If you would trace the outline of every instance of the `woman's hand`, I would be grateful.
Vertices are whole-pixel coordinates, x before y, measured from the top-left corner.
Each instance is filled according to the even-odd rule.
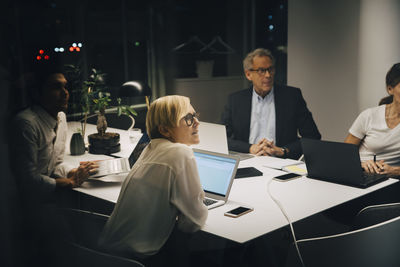
[[[372,160],[368,160],[361,163],[362,168],[368,173],[379,173],[377,174],[383,173],[385,164],[386,166],[390,166],[383,162],[383,160],[377,161],[376,162]]]
[[[382,164],[381,172],[379,173],[384,174],[385,174],[391,177],[396,177],[400,176],[400,167],[394,166],[389,165],[385,163]]]

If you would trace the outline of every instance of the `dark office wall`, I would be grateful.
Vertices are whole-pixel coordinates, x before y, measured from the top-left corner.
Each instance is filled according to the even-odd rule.
[[[0,100],[0,168],[1,172],[0,177],[0,252],[0,266],[17,266],[18,262],[18,249],[20,244],[19,240],[20,220],[18,205],[18,198],[15,183],[10,171],[9,165],[8,150],[9,146],[7,136],[7,131],[9,127],[8,121],[13,105],[17,107],[20,101],[9,101],[14,94],[11,89],[13,80],[12,71],[16,69],[18,65],[15,63],[19,60],[13,49],[15,37],[14,27],[7,18],[10,12],[4,12],[5,10],[10,11],[9,7],[11,3],[3,0],[0,4],[0,9],[5,13],[0,19],[0,91],[1,95]]]

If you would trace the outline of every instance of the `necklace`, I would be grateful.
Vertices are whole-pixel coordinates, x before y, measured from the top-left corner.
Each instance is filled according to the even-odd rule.
[[[395,114],[391,114],[391,109],[392,111],[393,102],[392,104],[388,104],[386,110],[385,114],[385,118],[389,119],[393,119],[400,118],[400,112],[395,112],[397,111],[392,112]]]
[[[394,110],[394,114],[391,114],[392,107],[393,103],[388,105],[387,106],[385,114],[385,118],[387,126],[391,129],[395,128],[398,125],[400,121],[400,113],[395,111]]]

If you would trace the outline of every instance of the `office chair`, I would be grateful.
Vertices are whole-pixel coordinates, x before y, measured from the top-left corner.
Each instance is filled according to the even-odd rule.
[[[59,266],[62,267],[66,266],[83,267],[94,266],[98,267],[115,266],[128,267],[145,266],[135,260],[112,255],[100,250],[97,244],[98,239],[109,217],[105,215],[97,213],[82,210],[65,208],[67,209],[59,209],[64,218],[70,232],[71,237],[63,242],[62,247],[69,253],[62,253],[60,257]]]
[[[72,242],[66,244],[67,251],[71,252],[70,253],[69,257],[65,257],[65,259],[61,262],[60,267],[68,266],[79,267],[89,267],[93,266],[98,267],[144,267],[144,265],[134,260],[113,255],[88,248]]]
[[[373,205],[366,207],[359,212],[356,216],[353,222],[352,230],[355,230],[363,228],[383,222],[399,216],[400,216],[400,203],[391,203],[389,204]]]
[[[73,242],[87,247],[93,249],[97,249],[97,242],[100,235],[109,217],[109,216],[101,214],[83,210],[68,208],[64,208],[59,210],[63,217],[70,232],[71,237]]]
[[[302,265],[293,244],[289,250],[286,266],[304,266],[308,267],[321,266],[327,267],[334,266],[348,267],[361,266],[365,267],[388,266],[400,266],[400,253],[397,252],[400,245],[400,238],[399,234],[400,228],[400,216],[384,222],[368,227],[340,234],[329,236],[300,240],[297,241],[304,265]]]

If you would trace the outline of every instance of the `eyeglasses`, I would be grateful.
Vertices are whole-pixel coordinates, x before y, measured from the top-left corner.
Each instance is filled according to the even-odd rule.
[[[268,70],[268,72],[271,76],[274,72],[275,74],[275,68],[276,67],[272,66],[268,68],[249,69],[249,71],[253,71],[258,73],[257,74],[261,75],[265,75]]]
[[[186,123],[189,127],[193,125],[195,117],[196,118],[199,120],[199,118],[200,114],[196,112],[193,113],[189,113],[182,118],[184,119]]]

